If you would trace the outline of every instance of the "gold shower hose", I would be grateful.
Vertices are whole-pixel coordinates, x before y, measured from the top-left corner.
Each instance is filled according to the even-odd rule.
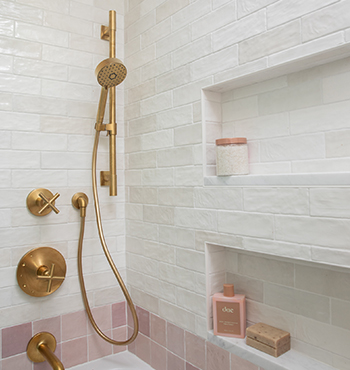
[[[134,327],[134,331],[130,338],[124,341],[117,341],[112,339],[105,335],[97,325],[92,314],[87,297],[82,268],[82,251],[85,223],[85,209],[87,205],[86,201],[82,198],[80,198],[80,208],[85,208],[81,212],[81,223],[78,250],[78,274],[85,308],[91,323],[96,332],[106,341],[114,345],[126,345],[132,343],[137,337],[139,325],[135,307],[123,280],[110,254],[105,240],[102,226],[97,187],[96,172],[97,152],[99,140],[99,131],[96,131],[94,143],[92,163],[92,183],[96,217],[99,235],[102,247],[106,257],[113,272],[122,290],[133,317]]]

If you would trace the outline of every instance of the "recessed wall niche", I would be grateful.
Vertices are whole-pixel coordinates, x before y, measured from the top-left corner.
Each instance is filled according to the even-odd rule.
[[[348,347],[350,340],[350,269],[331,266],[268,255],[261,253],[248,252],[238,248],[217,245],[206,243],[207,310],[207,323],[208,331],[212,330],[213,325],[212,306],[212,297],[214,293],[221,291],[223,283],[232,283],[235,287],[235,294],[246,294],[247,304],[247,325],[262,322],[290,332],[292,340],[292,352],[283,359],[285,367],[278,367],[279,362],[275,363],[272,356],[265,356],[259,357],[259,351],[251,352],[245,344],[245,339],[221,342],[222,337],[215,337],[209,333],[209,340],[213,340],[215,344],[221,345],[244,358],[248,358],[259,366],[276,369],[295,369],[296,363],[301,360],[300,369],[324,368],[315,366],[317,362],[303,368],[304,355],[317,361],[324,362],[333,368],[344,369],[350,362]],[[261,361],[272,360],[269,365]],[[303,354],[299,360],[299,354]]]
[[[204,170],[205,177],[215,176],[216,157],[215,152],[215,139],[223,137],[247,137],[249,149],[250,175],[269,175],[337,173],[349,173],[350,163],[350,148],[348,144],[350,137],[350,57],[325,63],[330,59],[318,59],[315,67],[304,69],[311,64],[298,61],[278,68],[273,68],[243,76],[221,84],[205,88],[202,95]]]

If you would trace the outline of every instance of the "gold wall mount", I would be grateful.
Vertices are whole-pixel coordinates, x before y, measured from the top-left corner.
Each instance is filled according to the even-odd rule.
[[[26,203],[29,210],[33,215],[40,216],[44,216],[48,214],[53,210],[57,215],[59,212],[55,205],[55,200],[61,195],[57,192],[54,196],[49,190],[42,188],[37,188],[32,191],[27,197]]]
[[[47,361],[53,369],[58,370],[64,370],[64,366],[54,353],[57,343],[55,337],[51,333],[45,332],[41,332],[36,334],[32,337],[28,343],[27,348],[27,354],[29,359],[35,363]]]
[[[61,285],[65,279],[66,271],[66,263],[64,258],[61,253],[54,249],[49,247],[40,247],[31,250],[24,255],[19,262],[17,269],[17,281],[20,288],[28,295],[36,297],[41,297],[49,295],[56,291]]]

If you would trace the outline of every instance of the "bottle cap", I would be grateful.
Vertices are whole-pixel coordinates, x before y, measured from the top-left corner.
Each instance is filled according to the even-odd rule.
[[[224,289],[224,296],[229,297],[233,297],[234,295],[234,285],[232,284],[225,284],[223,285]]]
[[[216,141],[216,145],[221,145],[238,144],[246,144],[248,139],[240,137],[235,137],[237,138],[225,138],[217,139]]]

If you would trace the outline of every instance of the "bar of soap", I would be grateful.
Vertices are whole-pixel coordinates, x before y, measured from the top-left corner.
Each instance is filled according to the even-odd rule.
[[[290,333],[276,328],[263,323],[259,323],[254,325],[247,328],[246,332],[247,336],[246,340],[246,344],[271,355],[277,357],[288,351],[290,348]]]

